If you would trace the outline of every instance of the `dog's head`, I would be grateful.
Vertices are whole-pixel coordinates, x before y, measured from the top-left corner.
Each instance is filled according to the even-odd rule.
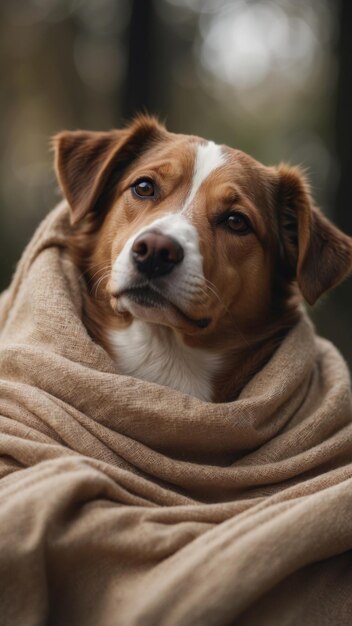
[[[55,138],[57,174],[72,213],[72,224],[90,237],[85,252],[92,276],[106,269],[102,283],[114,315],[126,321],[136,318],[172,327],[189,336],[211,336],[215,332],[226,340],[230,332],[242,333],[273,320],[285,306],[297,284],[306,301],[312,304],[327,290],[336,285],[352,270],[352,240],[337,229],[313,205],[307,183],[300,170],[286,166],[266,167],[244,153],[197,137],[170,133],[153,118],[142,116],[125,129],[105,133],[83,132],[63,132]]]

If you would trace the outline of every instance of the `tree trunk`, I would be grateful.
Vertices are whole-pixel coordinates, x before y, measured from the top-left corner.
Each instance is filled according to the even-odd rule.
[[[122,99],[122,116],[127,120],[139,112],[159,112],[161,105],[162,82],[158,68],[158,59],[161,55],[161,51],[157,49],[161,42],[158,31],[159,22],[156,16],[152,0],[133,0],[132,5],[130,23],[128,32],[127,49],[128,59],[126,76]]]

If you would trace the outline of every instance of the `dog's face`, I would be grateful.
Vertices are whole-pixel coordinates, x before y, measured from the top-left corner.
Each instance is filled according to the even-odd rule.
[[[150,149],[133,164],[121,179],[116,198],[101,230],[99,251],[107,251],[112,268],[108,288],[114,310],[148,321],[169,325],[189,334],[209,333],[221,322],[223,330],[235,320],[240,327],[262,316],[268,304],[271,287],[275,222],[270,203],[270,192],[263,168],[242,153],[194,138],[172,136]]]
[[[63,133],[56,139],[58,175],[71,208],[74,223],[88,222],[91,273],[102,268],[106,270],[102,286],[109,300],[112,314],[128,323],[135,318],[172,327],[190,338],[215,337],[225,344],[231,335],[245,336],[256,328],[263,328],[285,309],[289,296],[289,286],[297,281],[305,298],[312,303],[327,289],[338,283],[351,270],[352,256],[351,240],[340,232],[313,207],[305,181],[297,170],[285,167],[269,169],[242,152],[195,137],[169,133],[152,118],[141,118],[127,129],[108,133]]]

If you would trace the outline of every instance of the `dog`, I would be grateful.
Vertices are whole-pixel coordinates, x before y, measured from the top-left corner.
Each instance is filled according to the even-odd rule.
[[[249,380],[267,363],[286,335],[301,317],[303,298],[311,305],[325,292],[340,283],[352,271],[352,239],[340,231],[314,205],[308,184],[301,169],[284,165],[266,167],[241,151],[194,136],[171,133],[152,116],[141,115],[124,129],[107,132],[60,132],[54,139],[56,170],[60,185],[70,208],[71,222],[68,245],[72,257],[87,285],[87,295],[84,308],[84,322],[92,338],[106,349],[115,362],[119,373],[173,388],[207,402],[223,402],[235,400]]]

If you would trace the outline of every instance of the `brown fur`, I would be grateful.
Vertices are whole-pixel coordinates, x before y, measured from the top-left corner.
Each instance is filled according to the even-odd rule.
[[[226,354],[226,364],[214,383],[214,402],[234,399],[246,383],[268,360],[299,316],[300,292],[311,305],[323,293],[340,282],[352,269],[352,240],[330,223],[313,205],[307,183],[299,169],[285,166],[267,168],[240,151],[226,148],[227,162],[208,177],[199,192],[192,213],[192,221],[199,233],[201,250],[204,260],[204,274],[208,282],[204,288],[204,297],[193,303],[192,318],[212,317],[208,328],[195,330],[182,321],[176,329],[189,346],[209,349]],[[55,138],[56,166],[59,180],[72,212],[71,253],[90,287],[85,309],[85,321],[93,337],[109,350],[103,330],[109,327],[121,328],[131,323],[131,315],[118,313],[109,289],[109,272],[113,262],[131,235],[166,211],[178,211],[186,198],[191,180],[195,146],[202,140],[196,137],[168,133],[154,118],[141,116],[124,130],[107,133],[62,133]],[[230,234],[217,224],[218,214],[234,206],[251,219],[255,232],[242,237]],[[142,175],[152,177],[163,191],[159,199],[141,201],[133,197],[129,189],[132,183]]]

